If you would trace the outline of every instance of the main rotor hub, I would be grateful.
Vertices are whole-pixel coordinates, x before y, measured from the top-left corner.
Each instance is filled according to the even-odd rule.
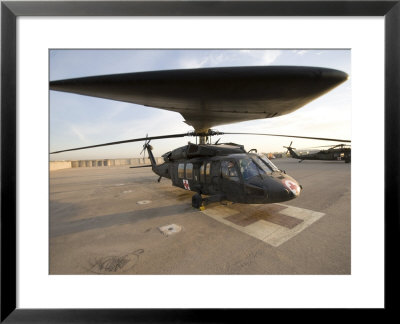
[[[207,144],[208,140],[210,136],[218,135],[222,135],[223,133],[220,132],[215,130],[209,129],[205,131],[195,131],[191,133],[191,135],[199,137],[199,144]]]

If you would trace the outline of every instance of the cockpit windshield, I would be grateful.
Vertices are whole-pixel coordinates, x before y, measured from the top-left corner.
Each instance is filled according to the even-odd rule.
[[[253,154],[244,158],[238,159],[238,163],[240,171],[243,176],[244,180],[246,180],[255,176],[258,176],[280,170],[265,156]]]
[[[257,155],[253,155],[252,157],[255,162],[256,163],[258,167],[262,169],[263,173],[271,173],[273,170],[270,166],[263,161],[260,156]]]
[[[268,159],[266,155],[261,155],[259,156],[262,161],[273,171],[279,171],[279,169]]]

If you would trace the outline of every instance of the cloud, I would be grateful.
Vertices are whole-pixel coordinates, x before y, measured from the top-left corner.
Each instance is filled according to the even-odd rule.
[[[302,55],[301,56],[306,54],[310,51],[306,50],[293,50],[293,54],[294,53],[298,55]]]
[[[249,55],[250,55],[255,62],[260,62],[256,64],[268,65],[273,63],[281,55],[281,51],[279,50],[257,50],[253,51],[250,51]]]
[[[69,125],[70,129],[72,132],[72,133],[76,135],[80,140],[81,141],[85,143],[89,143],[90,142],[87,138],[77,127],[73,125]]]
[[[207,51],[207,54],[199,52],[197,56],[192,53],[188,55],[183,55],[179,64],[180,68],[199,68],[206,67],[229,66],[252,65],[268,65],[274,63],[281,54],[280,50],[247,50],[243,50]]]

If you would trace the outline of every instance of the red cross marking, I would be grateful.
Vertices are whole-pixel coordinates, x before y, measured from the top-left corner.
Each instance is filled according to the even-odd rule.
[[[295,195],[299,194],[300,191],[298,185],[294,182],[290,180],[284,180],[283,182],[287,188],[291,190]]]
[[[185,189],[187,190],[191,190],[190,189],[189,185],[188,180],[183,180],[183,184]]]

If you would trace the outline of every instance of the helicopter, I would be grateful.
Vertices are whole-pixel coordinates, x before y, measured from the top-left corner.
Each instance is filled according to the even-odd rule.
[[[346,164],[351,162],[351,147],[346,144],[338,144],[333,146],[329,146],[329,149],[319,150],[318,152],[306,154],[302,154],[300,155],[295,152],[295,148],[292,147],[292,141],[289,146],[284,146],[287,150],[286,154],[289,152],[291,157],[300,160],[299,163],[305,160],[323,160],[340,161],[344,160]],[[318,147],[324,147],[323,145]]]
[[[242,144],[211,142],[211,137],[217,135],[249,135],[274,136],[326,140],[331,141],[344,141],[339,139],[287,135],[252,133],[231,133],[212,130],[214,126],[250,120],[277,117],[294,111],[346,81],[349,76],[344,72],[327,68],[290,66],[252,66],[250,67],[228,67],[154,71],[107,75],[61,80],[50,82],[50,90],[67,92],[133,103],[178,112],[185,118],[185,123],[193,127],[194,131],[185,133],[138,138],[55,151],[49,154],[134,142],[144,141],[143,150],[147,151],[151,164],[142,167],[151,167],[153,172],[159,176],[158,183],[163,178],[171,179],[172,185],[195,193],[192,198],[192,207],[201,209],[205,204],[226,200],[239,203],[262,204],[284,202],[298,197],[303,188],[296,180],[275,166],[266,156],[257,154],[255,148],[247,152]],[[151,140],[183,137],[195,135],[196,141],[163,154],[164,163],[157,164],[152,151]]]

